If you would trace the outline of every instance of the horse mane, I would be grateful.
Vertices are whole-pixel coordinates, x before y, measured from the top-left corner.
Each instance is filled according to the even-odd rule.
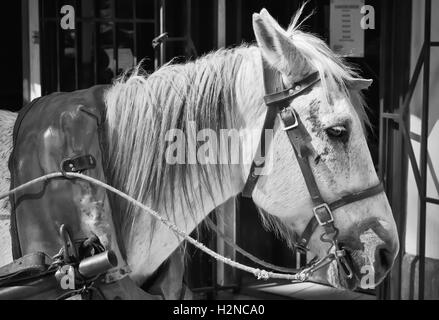
[[[195,176],[209,192],[211,183],[219,183],[221,187],[222,171],[218,168],[212,171],[212,166],[183,164],[169,164],[166,160],[166,150],[169,144],[165,139],[168,131],[172,129],[179,129],[188,134],[188,122],[194,121],[197,130],[209,128],[217,132],[221,129],[235,128],[237,116],[234,109],[237,74],[243,60],[252,58],[247,44],[236,48],[219,50],[208,54],[196,60],[181,64],[168,63],[150,75],[141,69],[140,64],[129,73],[125,74],[115,81],[105,95],[108,142],[108,157],[109,179],[112,185],[142,202],[153,201],[147,204],[156,209],[160,203],[166,203],[166,210],[160,213],[172,218],[175,194],[175,188],[180,187],[187,207],[193,207],[189,200],[200,198],[201,188],[190,188]],[[303,7],[296,12],[287,31],[291,36],[292,41],[311,66],[319,72],[324,88],[328,93],[335,89],[344,91],[347,95],[356,94],[355,105],[356,111],[363,122],[367,122],[366,105],[360,93],[350,93],[344,84],[349,81],[360,78],[357,72],[340,57],[333,53],[323,40],[313,34],[301,31],[300,26],[306,18],[299,23],[303,11]],[[292,231],[280,218],[260,212],[264,225],[292,244]],[[122,233],[130,229],[136,209],[129,205],[120,205],[114,218]],[[189,212],[189,216],[194,218],[195,212]]]
[[[234,127],[237,117],[234,113],[235,89],[236,77],[243,58],[237,51],[242,51],[237,48],[229,50],[219,50],[194,61],[183,64],[168,63],[149,76],[138,66],[128,74],[118,78],[105,94],[107,131],[109,144],[108,149],[108,165],[110,181],[116,187],[144,203],[153,201],[147,204],[156,210],[160,204],[167,204],[164,213],[162,207],[160,213],[172,219],[176,187],[183,192],[182,199],[187,202],[185,206],[192,208],[194,199],[200,199],[201,187],[205,187],[211,193],[210,186],[217,182],[221,187],[222,173],[221,169],[213,170],[211,165],[189,164],[169,164],[166,160],[166,150],[170,143],[165,141],[167,133],[173,129],[181,129],[186,136],[191,134],[188,129],[190,121],[194,123],[197,131],[208,128],[217,132],[221,129],[229,129]],[[122,230],[128,230],[133,220],[135,208],[123,205],[117,211],[115,219]],[[199,188],[192,187],[194,176],[201,185]],[[195,212],[190,211],[188,217],[194,217]]]

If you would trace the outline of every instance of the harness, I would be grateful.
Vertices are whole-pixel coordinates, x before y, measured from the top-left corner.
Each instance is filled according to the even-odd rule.
[[[276,116],[280,119],[291,143],[313,203],[312,217],[301,236],[296,240],[296,246],[299,251],[306,253],[311,236],[320,225],[324,230],[320,240],[331,244],[326,257],[314,259],[293,274],[271,272],[247,266],[222,256],[191,237],[170,221],[135,199],[102,181],[102,177],[95,177],[81,173],[96,164],[96,159],[89,156],[73,156],[61,161],[60,172],[45,172],[40,176],[15,187],[5,194],[0,194],[0,199],[17,194],[28,188],[43,183],[47,185],[50,181],[64,179],[71,181],[81,180],[124,199],[151,215],[177,234],[210,256],[230,266],[253,274],[259,279],[275,278],[296,281],[306,281],[313,272],[327,265],[335,260],[344,276],[349,279],[353,277],[352,269],[349,263],[346,251],[338,242],[339,231],[335,225],[333,211],[345,205],[371,197],[384,191],[380,183],[375,186],[356,193],[352,193],[329,204],[322,198],[309,163],[309,157],[314,153],[307,137],[307,132],[294,109],[289,106],[292,100],[310,90],[320,79],[318,73],[313,73],[295,84],[289,89],[285,89],[280,74],[269,67],[263,59],[264,87],[267,94],[264,98],[267,109],[258,148],[261,152],[253,160],[247,182],[243,191],[243,196],[251,197],[259,177],[258,171],[264,167],[265,143],[265,129],[273,129]],[[65,226],[61,225],[60,230],[62,250],[51,259],[51,263],[47,265],[47,255],[39,252],[21,257],[9,265],[0,268],[0,297],[12,297],[21,298],[25,295],[32,297],[52,297],[60,292],[58,282],[66,273],[60,273],[58,262],[70,266],[84,278],[84,286],[60,298],[65,298],[71,294],[89,294],[96,288],[114,297],[133,298],[153,298],[138,287],[126,277],[95,286],[94,281],[104,276],[108,276],[108,270],[116,265],[114,253],[104,248],[98,239],[91,237],[81,240],[80,247],[93,251],[83,260],[78,259],[77,245]],[[49,289],[53,290],[45,296],[37,295]],[[279,267],[268,265],[270,269],[279,270]],[[265,262],[258,260],[257,263],[267,266]],[[280,272],[291,272],[291,269],[285,269]],[[27,285],[22,286],[23,280]],[[22,250],[24,243],[20,243]],[[330,252],[334,248],[335,253]]]
[[[74,295],[89,299],[104,298],[111,299],[116,296],[123,299],[131,298],[154,299],[159,296],[176,297],[183,288],[183,282],[173,284],[162,276],[172,272],[175,278],[179,275],[183,278],[182,267],[178,273],[170,269],[183,264],[183,256],[179,252],[171,256],[151,281],[141,291],[127,275],[130,271],[124,256],[124,249],[113,225],[113,202],[105,189],[83,179],[74,178],[68,175],[75,173],[105,182],[108,176],[106,163],[105,114],[104,93],[109,86],[95,86],[88,89],[65,93],[54,93],[34,100],[20,111],[15,123],[13,137],[14,143],[9,162],[11,177],[11,191],[1,197],[9,196],[11,205],[11,236],[14,262],[0,267],[0,299],[25,298],[68,298]],[[68,278],[71,285],[61,286]]]
[[[330,243],[331,245],[326,256],[318,260],[313,260],[301,269],[307,271],[304,277],[309,277],[315,270],[319,269],[336,260],[340,270],[347,279],[351,279],[354,275],[348,259],[346,251],[338,242],[339,231],[335,224],[333,211],[346,205],[372,197],[384,191],[381,183],[358,192],[347,195],[331,203],[327,203],[321,195],[310,166],[309,158],[314,154],[307,131],[296,112],[290,105],[294,99],[308,92],[321,80],[318,72],[314,72],[285,90],[282,79],[282,75],[269,66],[265,59],[262,59],[264,84],[266,94],[264,98],[267,110],[258,147],[261,152],[257,152],[251,166],[249,175],[242,194],[250,199],[260,176],[258,173],[264,166],[265,149],[266,145],[265,134],[265,129],[273,129],[276,117],[280,120],[291,144],[313,204],[312,216],[303,232],[295,242],[295,247],[302,255],[309,251],[308,245],[311,237],[319,226],[323,227],[324,231],[320,238],[322,242]],[[335,254],[329,252],[335,247]]]

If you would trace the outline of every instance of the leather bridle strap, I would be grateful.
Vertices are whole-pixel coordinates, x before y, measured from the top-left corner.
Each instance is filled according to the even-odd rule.
[[[253,191],[260,176],[257,170],[261,170],[265,164],[266,149],[269,147],[265,138],[265,130],[269,129],[273,129],[276,116],[283,110],[288,112],[286,108],[288,107],[291,100],[309,90],[313,85],[319,81],[319,76],[317,72],[312,74],[300,81],[295,83],[291,88],[277,92],[284,87],[282,81],[276,71],[272,69],[264,59],[262,59],[264,71],[264,82],[265,92],[275,92],[275,93],[264,96],[264,100],[267,107],[267,110],[256,154],[252,163],[248,177],[242,193],[243,197],[251,198]]]
[[[324,228],[327,235],[333,234],[336,237],[337,230],[334,225],[334,220],[332,211],[345,205],[371,197],[383,191],[381,183],[365,190],[345,196],[328,205],[322,197],[314,177],[309,161],[309,157],[313,155],[313,151],[307,131],[301,122],[299,117],[293,108],[285,108],[279,114],[285,130],[292,145],[306,185],[313,203],[313,215],[301,236],[296,243],[296,247],[302,251],[307,251],[307,247],[310,239],[316,228],[320,225]]]
[[[264,167],[265,163],[266,149],[268,149],[265,132],[266,129],[272,129],[274,126],[276,117],[279,111],[276,106],[268,106],[262,129],[256,153],[251,165],[250,172],[241,195],[248,198],[252,198],[252,193],[260,176],[258,172]],[[265,59],[262,58],[264,83],[265,92],[275,92],[283,87],[282,80],[278,77],[274,71],[270,72],[266,72],[271,69]]]
[[[384,191],[383,185],[380,183],[372,187],[357,193],[350,194],[332,202],[328,206],[331,212],[343,206],[372,197]],[[299,239],[296,240],[296,246],[300,249],[306,251],[310,239],[312,235],[316,229],[319,225],[319,222],[314,214],[311,219],[305,228],[301,235]]]
[[[282,78],[279,73],[269,66],[265,59],[262,58],[265,92],[274,92],[265,96],[264,99],[268,108],[262,131],[260,142],[258,148],[260,156],[256,156],[252,164],[249,175],[243,193],[243,197],[251,197],[259,177],[256,171],[264,166],[265,148],[265,129],[273,129],[276,114],[278,114],[283,124],[283,129],[287,134],[294,151],[297,160],[313,203],[313,215],[301,236],[296,242],[296,246],[301,252],[306,252],[309,241],[316,228],[320,225],[324,228],[325,236],[331,237],[331,239],[325,239],[335,243],[338,234],[338,230],[335,226],[332,211],[345,205],[368,198],[383,192],[383,188],[381,183],[362,191],[345,196],[340,199],[335,201],[328,205],[323,199],[321,195],[310,166],[309,159],[314,153],[311,144],[311,140],[306,129],[294,109],[289,107],[291,101],[295,98],[305,93],[321,80],[318,72],[314,72],[302,80],[293,84],[291,88],[283,90]]]

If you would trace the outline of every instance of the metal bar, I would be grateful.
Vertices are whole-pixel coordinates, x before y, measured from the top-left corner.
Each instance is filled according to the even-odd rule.
[[[57,86],[56,91],[61,91],[61,90],[60,81],[61,83],[60,68],[61,65],[60,60],[60,40],[59,42],[60,34],[58,25],[55,25],[56,35],[56,79],[57,83],[56,86]],[[59,5],[59,0],[56,0],[55,7],[56,5],[56,23],[59,24],[60,22]]]
[[[387,143],[387,123],[380,115],[379,121],[379,170],[378,174],[381,180],[386,186],[386,177],[383,172],[385,172],[384,167],[387,163],[386,158],[387,153],[385,152]],[[383,13],[381,16],[381,23],[383,30],[383,35],[380,39],[380,48],[385,48],[387,34],[385,29],[387,26],[387,20],[385,16],[387,12],[387,2],[382,2],[380,7]],[[380,114],[381,116],[385,111],[386,94],[387,92],[386,87],[387,81],[383,80],[379,81],[380,103]],[[380,54],[380,72],[381,77],[384,78],[386,74],[388,67],[387,63],[385,63],[387,55],[385,50],[381,49]]]
[[[117,30],[115,12],[116,11],[115,0],[111,0],[111,19],[113,27],[112,33],[113,51],[113,57],[115,65],[114,76],[115,77],[117,77],[118,73],[118,53],[117,34]]]
[[[78,90],[79,88],[79,59],[78,40],[78,25],[76,19],[76,13],[75,15],[75,27],[73,31],[74,33],[74,47],[75,57],[74,61],[75,79],[75,90]],[[75,1],[76,8],[77,7],[77,1]]]
[[[191,54],[191,50],[192,50],[191,46],[192,42],[191,35],[191,18],[192,20],[191,14],[192,6],[192,2],[191,0],[187,0],[186,7],[186,21],[185,36],[186,40],[185,49],[185,53],[187,56],[188,58]]]
[[[154,0],[154,37],[158,36],[159,34],[160,29],[159,18],[159,0]],[[159,59],[158,52],[156,49],[154,52],[154,70],[157,70],[159,66]]]
[[[430,43],[430,46],[433,46],[431,47],[435,46],[439,46],[439,41],[434,41]]]
[[[407,149],[407,151],[412,169],[413,173],[416,183],[419,196],[423,198],[422,194],[420,190],[421,184],[421,177],[422,177],[418,168],[417,161],[414,152],[412,144],[411,145],[410,135],[406,126],[404,122],[402,122],[400,126],[400,129],[403,135],[403,140]]]
[[[236,43],[239,44],[242,42],[242,0],[237,0],[236,3],[236,34]]]
[[[99,79],[98,76],[99,71],[98,68],[98,44],[99,46],[98,40],[99,28],[99,24],[95,22],[93,24],[93,31],[94,29],[93,36],[93,40],[92,40],[94,44],[93,46],[93,50],[94,60],[93,58],[94,85],[98,84]]]
[[[166,40],[166,42],[180,42],[180,41],[182,42],[187,41],[187,38],[185,37],[167,37]]]
[[[424,43],[425,51],[423,71],[423,91],[422,114],[421,142],[420,151],[420,171],[422,180],[421,191],[422,196],[420,200],[419,235],[419,284],[418,286],[419,300],[423,300],[425,295],[424,291],[425,287],[425,254],[426,232],[426,202],[425,200],[427,188],[427,159],[429,111],[429,94],[430,60],[430,46],[427,47],[431,40],[431,0],[425,0]]]
[[[76,21],[83,22],[98,22],[103,23],[114,22],[112,21],[119,23],[132,23],[134,19],[123,18],[119,18],[115,17],[114,19],[110,18],[86,17],[77,17],[79,18],[75,19]],[[140,23],[151,24],[155,23],[155,19],[148,19],[136,18],[137,22]],[[56,22],[58,18],[46,17],[43,19],[46,21],[51,21]]]
[[[136,10],[137,12],[136,0],[133,0],[133,54],[134,62],[133,60],[134,65],[137,65],[137,50],[138,52],[137,43],[137,21]]]
[[[395,113],[383,112],[382,114],[382,118],[393,120],[394,120],[394,121],[399,123],[400,117],[399,113]]]
[[[439,199],[432,198],[428,197],[427,198],[426,196],[425,201],[432,204],[438,204],[439,206]]]
[[[163,34],[165,31],[166,27],[166,23],[165,19],[166,15],[165,16],[166,6],[166,0],[158,0],[160,1],[159,14],[159,27],[160,31],[159,34]],[[166,50],[165,41],[164,41],[162,42],[161,42],[159,47],[160,49],[160,57],[159,64],[160,66],[164,64],[166,59]]]
[[[412,97],[419,77],[421,69],[422,69],[423,63],[427,49],[425,43],[424,43],[421,49],[414,71],[413,75],[410,81],[409,88],[408,88],[406,96],[404,98],[403,104],[401,108],[400,113],[402,116],[409,106]]]
[[[379,83],[380,99],[380,115],[382,115],[387,111],[388,90],[386,90],[388,85],[387,76],[389,68],[389,64],[386,63],[388,55],[387,52],[388,44],[387,39],[388,35],[387,30],[388,21],[387,17],[388,9],[388,2],[381,2],[380,7],[382,12],[381,19],[382,30],[381,31],[383,35],[380,39],[380,62],[380,71],[381,79]],[[389,138],[387,130],[388,128],[388,121],[384,121],[384,117],[380,116],[379,121],[379,170],[378,174],[387,190],[387,177],[389,176],[384,173],[388,172],[386,168],[388,164],[388,152],[387,152]],[[385,290],[390,279],[386,278],[381,286],[378,287],[377,293],[379,298],[386,299],[389,297],[387,290]],[[382,49],[386,47],[386,50]]]
[[[42,96],[47,93],[47,76],[48,74],[51,80],[52,72],[47,72],[47,75],[43,77],[42,72],[42,66],[44,65],[43,61],[45,60],[43,55],[44,51],[43,45],[46,41],[45,35],[46,29],[45,31],[46,25],[45,21],[41,18],[38,23],[40,28],[39,37],[40,45],[39,51],[39,55],[40,55],[38,60],[40,65],[39,70],[40,75],[41,91]],[[39,17],[42,17],[44,12],[44,1],[39,1]],[[28,41],[27,46],[27,53],[29,61],[32,61],[29,59],[31,54],[29,50],[30,46]],[[26,40],[29,41],[29,28],[25,31],[27,31],[27,35]],[[29,12],[27,12],[27,22],[30,22]],[[29,87],[31,84],[31,78],[29,78]],[[29,88],[29,98],[31,93],[30,86]],[[28,5],[28,1],[23,1],[22,3],[26,2],[26,6]],[[29,25],[26,26],[29,27]]]
[[[22,70],[23,90],[22,95],[23,101],[23,105],[30,102],[30,48],[29,19],[29,5],[27,0],[21,0],[21,10],[22,44]],[[40,25],[41,31],[43,31],[44,21]],[[41,7],[43,7],[43,3],[41,3]],[[9,221],[9,214],[7,218]]]
[[[216,44],[217,48],[225,47],[226,45],[226,1],[224,0],[217,0],[216,21],[216,36],[217,42]]]

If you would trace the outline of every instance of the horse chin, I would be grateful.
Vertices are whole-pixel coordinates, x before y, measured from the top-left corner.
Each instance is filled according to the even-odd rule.
[[[341,271],[336,261],[333,261],[329,266],[327,270],[327,279],[330,285],[331,285],[336,288],[340,289],[349,290],[354,290],[358,287],[359,283],[359,281],[356,275],[354,274],[352,278],[349,279],[341,274]]]

